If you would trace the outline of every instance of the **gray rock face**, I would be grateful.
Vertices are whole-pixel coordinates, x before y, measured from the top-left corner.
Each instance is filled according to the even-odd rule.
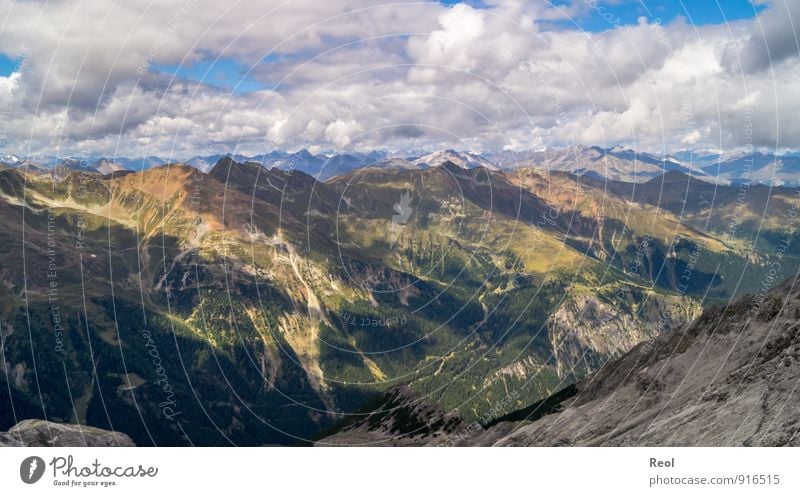
[[[20,422],[6,432],[0,432],[0,446],[34,447],[110,447],[114,446],[131,447],[136,446],[127,435],[117,432],[87,426],[55,423],[37,419],[28,419]]]
[[[800,446],[800,392],[797,387],[800,370],[800,297],[789,281],[762,297],[746,297],[723,309],[710,309],[685,331],[671,333],[638,346],[577,385],[578,394],[563,403],[561,411],[534,422],[516,424],[495,443],[502,446],[563,446],[567,445],[616,446]]]
[[[549,333],[554,352],[554,360],[559,378],[569,375],[582,377],[596,371],[604,364],[630,350],[637,344],[652,339],[661,334],[691,321],[700,315],[702,307],[694,300],[679,296],[667,295],[643,298],[641,306],[635,310],[623,308],[619,305],[590,294],[572,294],[548,318]]]

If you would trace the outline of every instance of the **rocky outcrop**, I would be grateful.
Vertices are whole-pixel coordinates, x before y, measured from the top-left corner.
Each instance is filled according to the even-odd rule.
[[[36,419],[28,419],[20,422],[6,432],[0,432],[0,446],[7,447],[108,447],[114,446],[127,447],[135,446],[132,440],[125,434],[82,425],[62,424]]]
[[[629,285],[620,284],[590,291],[573,291],[551,315],[548,322],[549,333],[558,377],[578,379],[597,370],[604,364],[630,350],[637,344],[649,340],[691,321],[701,313],[701,307],[697,301],[683,296],[659,294]]]
[[[396,386],[391,388],[363,408],[361,412],[352,415],[350,419],[341,424],[334,433],[317,441],[315,446],[432,446],[457,444],[471,438],[482,429],[478,424],[469,424],[464,421],[454,412],[446,413],[442,407],[425,396],[405,386]]]
[[[724,308],[709,309],[693,324],[683,331],[674,332],[640,345],[576,385],[578,392],[560,405],[560,412],[533,422],[517,422],[496,444],[504,446],[554,446],[577,445],[604,446],[800,446],[800,412],[797,407],[797,383],[800,371],[800,293],[790,280],[762,297],[747,296]]]

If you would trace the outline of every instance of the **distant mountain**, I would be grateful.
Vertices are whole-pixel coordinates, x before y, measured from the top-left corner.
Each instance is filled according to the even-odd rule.
[[[217,162],[226,157],[230,158],[235,161],[243,162],[250,161],[254,161],[256,160],[245,156],[236,154],[215,154],[217,155],[203,156],[195,156],[183,162],[186,165],[192,166],[202,172],[209,172]]]
[[[432,167],[438,166],[448,162],[452,163],[464,169],[470,169],[479,167],[483,167],[492,170],[496,170],[497,166],[489,160],[478,154],[469,152],[458,152],[449,148],[448,150],[434,152],[421,156],[411,162],[421,168]]]
[[[92,159],[73,159],[69,158],[60,160],[53,169],[53,172],[62,175],[67,171],[74,171],[99,174],[103,175],[128,170],[126,167],[119,163],[106,158],[100,158],[96,160]]]
[[[16,164],[22,160],[17,156],[15,155],[5,155],[0,157],[0,163],[5,164],[10,167],[15,165]]]
[[[107,158],[91,159],[80,159],[68,158],[61,160],[51,169],[53,173],[59,176],[63,176],[72,171],[96,174],[104,175],[129,170],[122,164]]]
[[[0,158],[0,163],[10,168],[18,168],[27,167],[31,170],[36,170],[41,172],[66,171],[80,171],[90,173],[107,174],[127,170],[143,170],[167,163],[166,160],[154,156],[143,158],[131,158],[119,157],[115,158],[101,157],[70,157],[38,156],[22,159],[17,156],[10,155]]]
[[[53,173],[62,177],[72,171],[91,173],[100,173],[94,166],[96,161],[87,159],[71,158],[66,158],[58,161],[56,165],[53,168]]]
[[[683,150],[672,154],[672,157],[676,160],[685,163],[692,164],[700,168],[713,164],[720,160],[723,156],[725,152],[712,150]]]
[[[403,158],[395,157],[389,157],[391,158],[386,158],[373,162],[367,165],[371,167],[389,169],[393,168],[406,169],[418,169],[425,168],[424,166],[422,167],[416,164],[412,161]]]
[[[352,152],[327,155],[323,154],[314,155],[303,149],[297,152],[272,160],[263,161],[264,165],[279,168],[285,170],[295,170],[304,172],[320,180],[326,180],[359,169],[369,166],[375,166],[388,155],[384,152],[376,151],[365,153]]]
[[[526,167],[554,171],[560,171],[593,178],[638,183],[645,182],[670,171],[678,171],[707,180],[712,179],[707,173],[698,168],[669,159],[618,147],[608,149],[595,146],[591,147],[577,145],[569,148],[516,153],[505,152],[496,156],[503,164],[502,169],[511,170]]]
[[[496,152],[491,152],[484,155],[484,156],[499,168],[504,170],[513,169],[516,164],[526,163],[536,158],[541,151],[529,150],[519,150],[517,151],[507,150]]]
[[[9,169],[17,169],[36,174],[51,172],[51,169],[39,163],[28,160],[23,159],[19,159],[11,162],[0,162],[4,166]]]
[[[284,156],[261,162],[266,168],[277,168],[285,170],[295,170],[303,172],[319,179],[322,174],[328,175],[323,170],[328,157],[324,155],[314,155],[304,148],[296,152],[287,154]]]
[[[104,175],[122,171],[128,170],[126,167],[119,163],[105,158],[100,158],[93,164],[93,168],[99,173]]]
[[[123,166],[126,170],[139,171],[147,169],[168,163],[168,160],[155,156],[150,156],[146,157],[133,158],[119,157],[115,157],[110,160]],[[177,160],[171,160],[171,162],[175,162]]]
[[[564,172],[595,179],[636,183],[643,183],[660,176],[666,172],[677,171],[714,184],[738,184],[746,182],[779,186],[800,186],[800,153],[768,154],[757,152],[747,154],[709,150],[683,150],[663,156],[619,147],[608,148],[577,145],[560,149],[522,150],[480,153],[448,149],[430,152],[390,153],[385,150],[312,153],[306,149],[290,152],[275,150],[263,154],[251,155],[230,153],[194,156],[183,161],[152,156],[140,158],[68,157],[39,156],[23,159],[16,155],[7,155],[0,159],[0,164],[6,168],[15,168],[24,163],[36,165],[30,169],[48,170],[56,167],[104,174],[120,170],[144,170],[168,163],[183,163],[207,173],[222,157],[229,157],[240,163],[248,162],[257,163],[268,169],[297,170],[323,181],[367,167],[386,168],[425,169],[449,162],[463,169],[481,168],[511,171],[522,168]]]
[[[370,163],[370,159],[360,154],[337,154],[332,156],[320,159],[319,165],[315,168],[297,168],[294,170],[301,170],[321,180],[324,180],[362,168]]]
[[[778,186],[800,186],[800,157],[790,154],[784,155],[767,154],[757,152],[724,158],[714,163],[703,167],[704,171],[710,175],[720,177],[734,183],[741,183],[745,182],[767,184]]]

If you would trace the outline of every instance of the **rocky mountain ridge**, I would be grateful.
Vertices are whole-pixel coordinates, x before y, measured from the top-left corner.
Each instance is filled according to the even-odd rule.
[[[184,163],[207,173],[221,158],[228,157],[238,162],[253,162],[269,169],[273,168],[302,171],[322,181],[368,167],[422,169],[443,164],[448,161],[466,169],[482,167],[492,170],[513,170],[521,168],[533,168],[546,171],[560,171],[602,180],[644,183],[668,172],[677,171],[713,184],[739,185],[745,183],[795,187],[800,186],[797,174],[800,169],[800,156],[796,153],[767,153],[758,151],[749,153],[730,153],[703,151],[682,151],[664,155],[641,152],[625,148],[575,145],[570,147],[535,150],[508,150],[492,152],[458,151],[450,149],[427,152],[398,153],[379,150],[368,152],[312,153],[305,149],[294,152],[275,150],[268,153],[253,155],[230,153],[194,156],[188,159],[151,157],[131,158],[32,156],[24,159],[15,155],[0,157],[0,167],[17,168],[27,163],[30,169],[45,172],[60,168],[105,174],[119,170],[137,171],[169,163]]]

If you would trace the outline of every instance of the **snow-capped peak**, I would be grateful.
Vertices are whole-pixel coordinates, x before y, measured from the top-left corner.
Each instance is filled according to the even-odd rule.
[[[416,166],[423,166],[436,167],[448,161],[464,169],[470,169],[478,167],[483,167],[491,169],[498,169],[493,163],[479,154],[468,152],[460,152],[450,149],[430,153],[422,156],[413,161]]]

